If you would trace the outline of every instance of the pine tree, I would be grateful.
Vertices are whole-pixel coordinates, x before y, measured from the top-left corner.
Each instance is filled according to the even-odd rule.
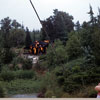
[[[77,31],[79,31],[81,27],[80,24],[79,20],[78,22],[77,20],[75,27]]]
[[[100,27],[100,8],[98,8],[98,11],[99,13],[97,17],[98,26]]]
[[[95,22],[94,14],[91,4],[90,6],[90,11],[88,13],[90,16],[90,22],[93,26]]]
[[[27,47],[29,47],[32,42],[29,30],[30,29],[26,28],[26,32],[25,45]]]

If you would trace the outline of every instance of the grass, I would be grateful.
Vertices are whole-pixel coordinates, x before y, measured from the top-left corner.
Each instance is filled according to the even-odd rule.
[[[16,79],[18,80],[13,80],[9,82],[3,82],[4,86],[7,90],[8,95],[12,95],[15,94],[13,95],[18,94],[25,94],[23,93],[27,94],[32,93],[36,93],[40,92],[42,88],[41,83],[41,82],[35,80],[35,81],[31,79],[29,80],[30,79],[23,80],[25,79]]]

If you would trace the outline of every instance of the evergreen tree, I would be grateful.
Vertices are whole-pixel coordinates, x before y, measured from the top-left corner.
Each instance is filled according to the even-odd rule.
[[[26,28],[26,32],[25,45],[27,47],[29,47],[32,42],[29,30],[30,29]]]
[[[78,22],[77,20],[75,27],[76,31],[79,31],[81,27],[80,24],[79,20]]]
[[[3,47],[6,48],[10,48],[10,40],[9,39],[11,27],[11,19],[8,17],[1,20],[1,32],[3,40]]]
[[[68,33],[72,31],[74,27],[74,24],[72,20],[73,20],[73,16],[72,16],[67,13],[62,11],[58,11],[56,8],[53,13],[54,13],[54,15],[49,17],[50,18],[45,19],[47,20],[42,21],[43,25],[47,32],[49,36],[51,41],[54,41],[55,39],[66,40],[67,40],[68,36]],[[42,34],[43,33],[44,40],[46,37],[45,32],[43,30]]]
[[[96,17],[95,19],[94,14],[91,4],[90,6],[90,11],[88,13],[90,16],[90,22],[89,23],[93,25],[96,23]]]
[[[82,56],[83,52],[82,46],[81,45],[80,38],[77,32],[72,32],[70,33],[71,35],[70,34],[69,38],[66,45],[66,49],[68,56],[69,60],[72,60],[77,58],[81,56]]]
[[[98,11],[99,13],[97,17],[98,26],[100,29],[100,8],[98,8]]]

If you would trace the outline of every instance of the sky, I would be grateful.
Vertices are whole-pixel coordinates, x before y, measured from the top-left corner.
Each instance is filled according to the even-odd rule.
[[[89,15],[86,13],[89,12],[89,5],[90,3],[92,7],[95,15],[95,17],[98,13],[98,7],[100,7],[100,0],[32,0],[33,3],[38,12],[39,16],[40,16],[41,20],[44,20],[50,16],[53,15],[53,11],[54,9],[58,9],[59,11],[63,11],[67,13],[68,13],[74,17],[74,20],[72,21],[77,22],[79,20],[81,24],[84,21],[88,21],[89,19]],[[35,29],[36,30],[41,28],[41,25],[37,18],[37,17],[29,1],[30,0],[0,0],[0,20],[5,18],[8,17],[13,20],[14,19],[15,19],[20,23],[24,25],[24,26],[29,28],[31,30]]]

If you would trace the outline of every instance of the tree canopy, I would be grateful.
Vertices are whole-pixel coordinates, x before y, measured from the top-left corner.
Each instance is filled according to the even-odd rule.
[[[54,13],[54,15],[49,17],[50,18],[45,19],[47,20],[42,21],[43,26],[47,32],[49,37],[50,37],[50,40],[53,41],[56,39],[65,40],[67,40],[68,36],[68,32],[71,32],[73,30],[74,26],[73,20],[73,16],[72,16],[67,13],[62,11],[58,11],[56,8],[53,13]],[[44,39],[46,39],[47,38],[44,31],[42,32],[43,38]]]

